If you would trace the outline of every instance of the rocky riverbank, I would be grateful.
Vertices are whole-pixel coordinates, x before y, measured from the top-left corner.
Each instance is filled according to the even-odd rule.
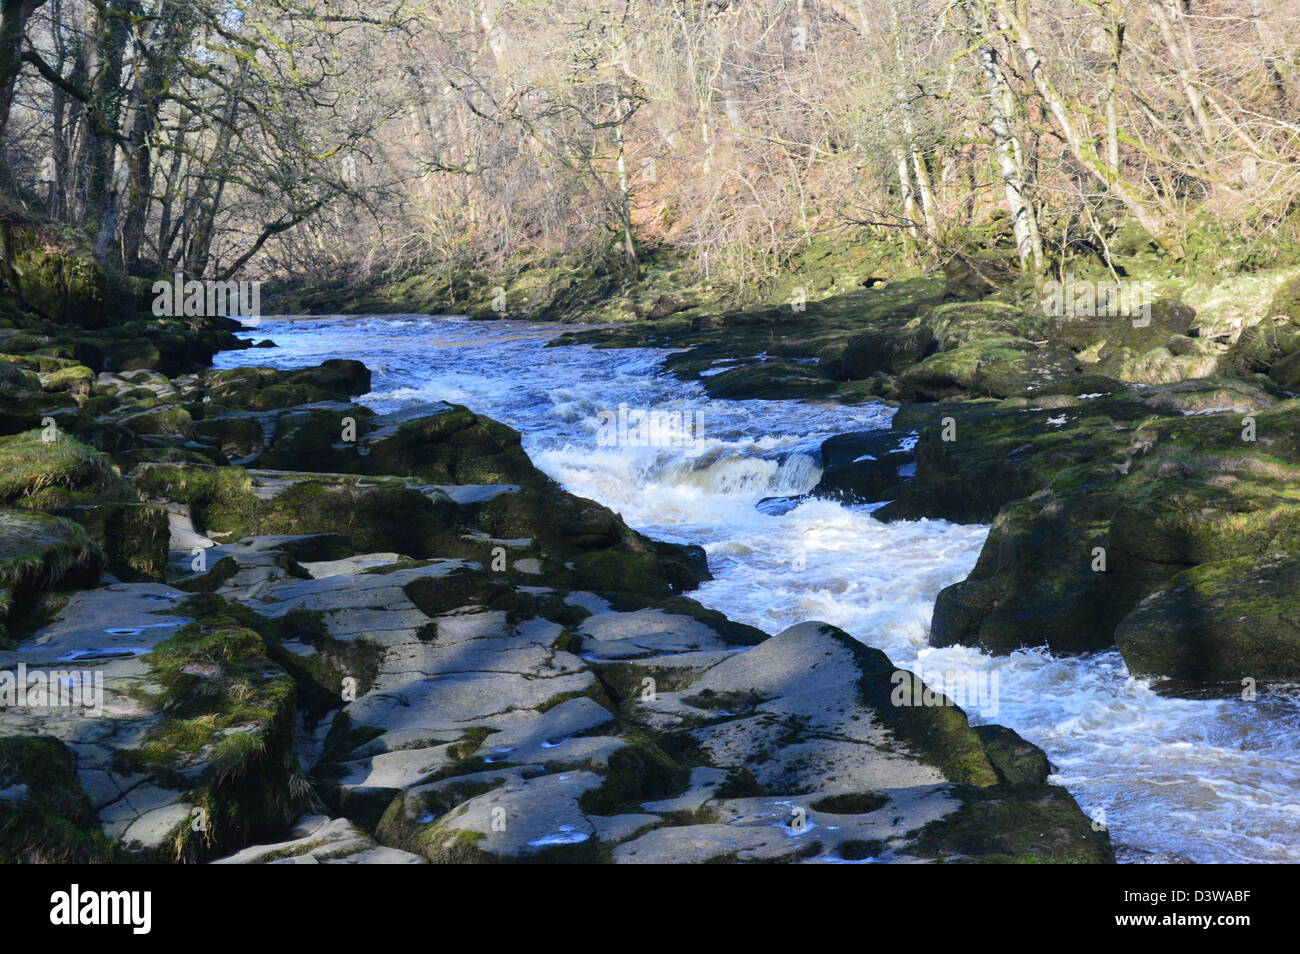
[[[51,335],[8,335],[0,459],[1,671],[54,672],[58,682],[102,681],[97,710],[30,697],[0,710],[0,851],[6,861],[185,861],[342,863],[552,861],[1110,861],[1112,849],[1063,789],[1049,785],[1043,752],[1001,726],[970,727],[963,712],[833,626],[809,621],[771,637],[706,609],[685,595],[709,574],[702,550],[646,539],[604,507],[565,492],[531,464],[512,429],[457,405],[438,404],[379,416],[354,401],[371,388],[368,369],[343,359],[301,370],[90,370]]]
[[[960,268],[944,277],[912,279],[809,304],[803,312],[786,307],[582,331],[556,342],[679,348],[667,361],[672,373],[699,382],[715,397],[805,397],[854,402],[869,396],[900,404],[891,430],[836,435],[821,446],[823,477],[811,495],[877,505],[881,520],[936,518],[963,523],[993,523],[992,531],[971,577],[941,592],[935,608],[931,645],[967,644],[1001,655],[1031,645],[1071,654],[1118,646],[1133,674],[1168,679],[1167,688],[1212,686],[1230,694],[1300,677],[1300,606],[1294,595],[1300,537],[1300,400],[1300,280],[1285,272],[1259,277],[1252,288],[1235,279],[1236,301],[1201,293],[1212,306],[1199,312],[1178,299],[1156,299],[1143,314],[1054,318],[1009,294],[972,301]]]

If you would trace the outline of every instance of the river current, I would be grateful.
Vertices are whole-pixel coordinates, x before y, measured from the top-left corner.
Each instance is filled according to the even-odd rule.
[[[1051,781],[1066,786],[1089,814],[1109,828],[1121,862],[1300,862],[1300,696],[1285,691],[1262,693],[1254,700],[1172,698],[1129,676],[1118,652],[1059,658],[1036,649],[995,657],[966,647],[930,648],[926,638],[935,594],[971,570],[989,528],[932,521],[881,523],[869,507],[810,500],[784,513],[755,507],[763,498],[803,494],[820,475],[817,448],[831,434],[887,427],[893,411],[884,405],[845,406],[817,401],[711,401],[699,385],[659,373],[665,352],[545,346],[564,326],[417,316],[347,317],[303,320],[261,319],[252,335],[276,341],[277,349],[223,352],[214,364],[300,367],[332,358],[360,359],[374,371],[373,391],[359,401],[381,413],[437,400],[459,403],[517,428],[533,461],[572,492],[602,502],[651,537],[704,546],[715,578],[690,595],[711,607],[772,634],[808,618],[831,622],[952,694],[974,721],[1006,724],[1045,750],[1056,769]],[[648,439],[639,414],[684,421],[683,432]],[[632,426],[617,430],[619,411]]]

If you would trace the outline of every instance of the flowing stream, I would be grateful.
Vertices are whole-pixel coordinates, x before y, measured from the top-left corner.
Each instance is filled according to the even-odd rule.
[[[374,391],[361,401],[379,412],[440,400],[463,404],[517,428],[533,461],[574,493],[600,501],[651,537],[705,546],[714,578],[691,595],[705,604],[772,634],[808,618],[831,622],[942,688],[944,676],[970,691],[960,702],[974,721],[999,722],[1045,749],[1057,770],[1052,780],[1067,787],[1089,814],[1108,826],[1122,862],[1300,862],[1300,694],[1262,692],[1256,700],[1172,698],[1129,676],[1116,651],[1063,659],[1035,650],[994,657],[969,648],[930,649],[927,636],[934,597],[942,587],[965,578],[977,558],[988,528],[929,521],[881,523],[868,507],[812,500],[780,515],[755,508],[762,498],[807,492],[818,480],[817,446],[831,434],[889,426],[891,409],[873,404],[853,407],[810,401],[711,401],[699,385],[658,373],[664,352],[545,346],[564,326],[387,316],[260,321],[254,335],[273,339],[279,348],[221,353],[215,365],[298,367],[341,356],[361,360],[374,371]],[[600,427],[624,404],[629,412],[682,412],[692,438],[661,446],[610,445]]]

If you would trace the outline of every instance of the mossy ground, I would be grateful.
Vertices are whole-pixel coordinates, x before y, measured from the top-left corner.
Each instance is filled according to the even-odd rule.
[[[74,772],[72,755],[61,741],[51,736],[12,735],[0,737],[0,790],[22,787],[24,794],[0,799],[0,864],[79,864],[102,863],[118,860],[114,847],[100,830],[92,807]]]

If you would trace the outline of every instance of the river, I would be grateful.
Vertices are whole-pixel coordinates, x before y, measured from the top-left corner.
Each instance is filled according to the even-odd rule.
[[[1256,700],[1171,698],[1130,677],[1116,651],[1059,659],[1037,649],[998,657],[962,647],[931,649],[926,640],[934,597],[941,588],[964,578],[976,560],[988,528],[933,521],[882,523],[871,516],[871,507],[810,500],[780,515],[755,508],[762,498],[801,494],[817,483],[819,442],[833,434],[888,426],[893,411],[882,405],[845,406],[817,401],[711,401],[699,385],[658,373],[665,352],[545,346],[550,338],[572,326],[388,316],[295,320],[261,319],[253,335],[275,340],[277,348],[219,354],[217,367],[263,364],[288,369],[340,357],[360,359],[374,371],[373,392],[359,400],[380,413],[432,400],[459,403],[518,428],[533,462],[576,494],[598,500],[653,537],[704,546],[715,578],[690,595],[704,604],[771,633],[806,619],[824,619],[888,654],[896,664],[972,690],[962,702],[973,720],[1007,724],[1046,751],[1057,771],[1051,781],[1066,786],[1089,814],[1109,828],[1121,862],[1300,862],[1300,695],[1262,692]],[[622,407],[631,415],[652,410],[682,413],[690,432],[660,447],[610,443],[605,425]]]

